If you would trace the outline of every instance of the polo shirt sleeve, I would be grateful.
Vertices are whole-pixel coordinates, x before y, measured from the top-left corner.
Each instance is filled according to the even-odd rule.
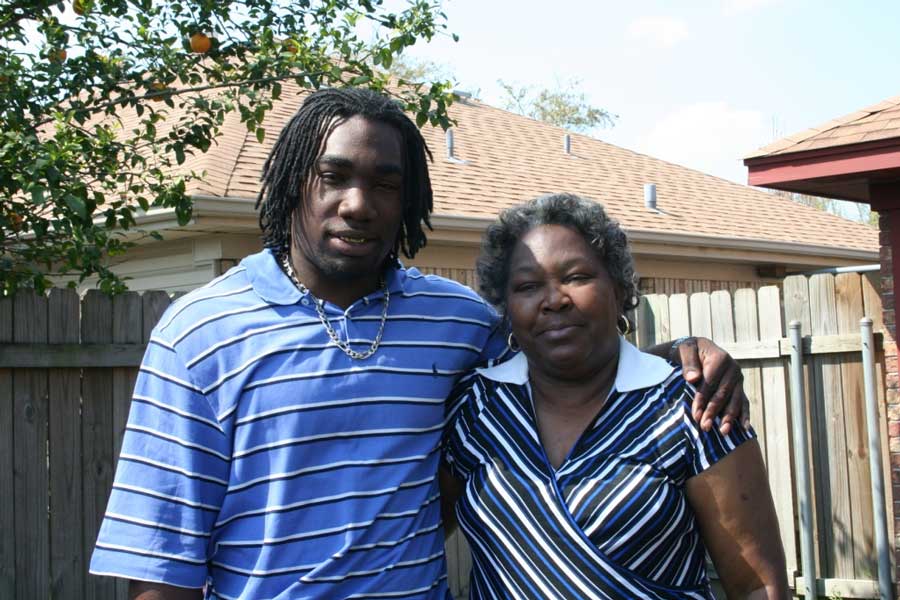
[[[137,378],[112,490],[91,561],[90,572],[99,575],[112,575],[130,579],[159,582],[182,587],[201,588],[207,581],[207,563],[211,554],[210,537],[226,489],[229,474],[230,444],[208,399],[195,384],[176,350],[164,340],[154,337],[149,344]]]
[[[507,341],[508,335],[508,330],[504,323],[494,309],[485,304],[492,326],[490,332],[485,341],[476,364],[487,364],[493,361],[501,361],[506,358],[510,351]]]
[[[690,478],[706,470],[733,451],[741,444],[757,437],[752,427],[746,429],[738,423],[733,424],[731,430],[727,435],[723,435],[719,430],[721,423],[721,417],[715,417],[712,428],[708,432],[702,430],[691,414],[691,406],[695,389],[685,382],[682,388],[679,405],[682,414],[681,421],[685,440],[688,463],[686,476]]]

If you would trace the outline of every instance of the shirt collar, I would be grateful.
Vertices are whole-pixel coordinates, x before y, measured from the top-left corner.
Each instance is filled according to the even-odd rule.
[[[246,257],[240,262],[246,269],[250,283],[257,294],[263,299],[271,304],[288,305],[297,303],[303,296],[300,291],[282,270],[273,251],[267,248],[260,252]],[[404,287],[406,276],[405,269],[399,268],[390,268],[387,274],[387,286],[391,293],[402,292]],[[378,290],[366,297],[373,298],[382,296],[382,290]]]
[[[661,384],[675,369],[664,359],[640,351],[624,338],[619,335],[619,358],[614,388],[617,392],[628,392]],[[524,353],[520,352],[512,358],[495,366],[476,369],[479,374],[496,382],[523,385],[528,382],[528,362]]]

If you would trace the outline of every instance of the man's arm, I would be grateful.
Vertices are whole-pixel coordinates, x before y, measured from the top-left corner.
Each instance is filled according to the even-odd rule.
[[[201,589],[178,587],[154,582],[150,582],[131,580],[129,583],[129,600],[201,600],[203,595]]]
[[[186,589],[203,587],[209,575],[206,562],[210,535],[227,486],[231,445],[211,404],[194,383],[182,357],[165,341],[152,338],[138,374],[113,486],[91,560],[90,573],[142,581],[156,581]]]
[[[740,367],[730,355],[709,339],[701,337],[690,337],[683,340],[674,348],[671,340],[643,350],[649,353],[682,365],[685,380],[695,386],[697,390],[692,403],[692,416],[705,432],[713,427],[713,419],[721,413],[720,433],[727,435],[731,430],[733,423],[740,423],[746,428],[749,424],[749,401],[742,388],[743,376]]]

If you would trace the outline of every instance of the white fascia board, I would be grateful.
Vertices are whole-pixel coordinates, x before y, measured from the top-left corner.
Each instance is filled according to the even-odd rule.
[[[641,230],[627,230],[629,242],[663,244],[682,246],[695,246],[754,252],[789,254],[800,256],[825,256],[842,259],[875,262],[879,261],[879,252],[875,250],[865,250],[842,248],[829,246],[767,240],[731,238],[726,237]],[[437,229],[465,231],[481,233],[495,220],[491,218],[445,215],[434,215],[431,224]]]
[[[878,262],[880,253],[876,250],[866,250],[842,248],[830,246],[766,240],[733,238],[704,235],[638,230],[628,230],[629,241],[637,243],[669,244],[679,246],[695,246],[754,252],[774,253],[801,256],[823,256],[856,261]],[[258,214],[254,206],[256,200],[239,197],[223,197],[195,195],[192,219],[183,229],[190,229],[194,226],[201,225],[204,218],[226,217],[247,219],[248,229],[256,230],[258,226]],[[431,217],[432,226],[437,230],[466,232],[482,234],[495,218],[437,214]],[[135,216],[139,228],[151,226],[160,231],[178,227],[173,209],[153,209]]]
[[[877,262],[879,258],[879,250],[863,250],[820,245],[767,240],[731,238],[726,237],[690,234],[685,234],[639,230],[627,231],[630,242],[668,244],[682,246],[701,246],[709,248],[717,248],[758,252],[789,254],[804,256],[827,256],[844,259]]]

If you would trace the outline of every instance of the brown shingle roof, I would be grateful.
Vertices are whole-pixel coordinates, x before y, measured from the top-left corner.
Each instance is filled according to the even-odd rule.
[[[766,146],[745,157],[748,159],[842,146],[892,138],[900,138],[900,96],[896,96],[864,109],[852,113],[799,133],[791,135]]]
[[[443,130],[428,127],[422,132],[435,157],[431,170],[436,215],[492,218],[507,207],[546,192],[569,191],[598,200],[629,230],[806,244],[872,251],[877,250],[877,230],[785,199],[777,196],[577,134],[572,134],[572,155],[564,154],[562,129],[474,101],[459,101],[452,106],[451,115],[459,122],[455,130],[455,153],[465,164],[448,161]],[[256,200],[262,164],[276,137],[302,100],[296,89],[286,85],[281,99],[265,119],[266,139],[261,145],[236,118],[230,118],[218,142],[208,153],[189,159],[190,168],[208,172],[204,182],[191,185],[191,193]],[[643,207],[643,185],[656,183],[660,214]]]

